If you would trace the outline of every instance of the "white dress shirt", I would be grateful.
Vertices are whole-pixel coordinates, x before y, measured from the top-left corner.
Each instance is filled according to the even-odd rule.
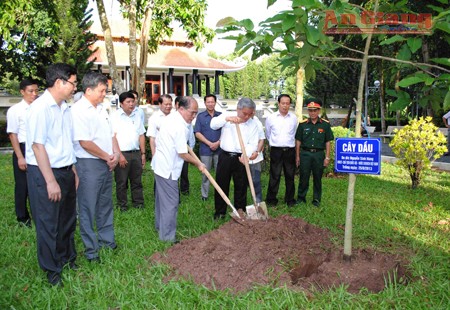
[[[211,119],[210,127],[214,130],[222,128],[222,131],[220,139],[220,145],[221,149],[227,152],[242,153],[239,140],[237,133],[236,126],[234,123],[228,122],[226,121],[226,117],[231,116],[236,116],[236,113],[222,113],[222,114]],[[250,155],[257,150],[258,141],[258,125],[254,119],[250,118],[244,123],[239,124],[244,144],[245,149],[248,156],[252,156]]]
[[[163,121],[165,117],[169,116],[172,112],[170,112],[167,116],[160,110],[156,111],[158,112],[153,113],[150,117],[148,121],[148,126],[146,136],[148,137],[152,137],[156,138],[157,135]]]
[[[265,124],[266,134],[270,146],[275,147],[295,147],[295,135],[298,124],[297,117],[292,112],[288,112],[286,116],[282,116],[279,111],[277,111],[269,116],[266,120]]]
[[[129,151],[140,150],[139,137],[145,133],[145,128],[143,123],[142,118],[138,110],[133,110],[128,116],[121,107],[120,109],[116,110],[111,117],[111,123],[113,132],[116,136],[119,146],[120,151]]]
[[[28,110],[30,106],[23,98],[20,102],[14,105],[8,109],[7,114],[7,133],[13,133],[17,134],[18,139],[19,143],[26,143],[26,117]]]
[[[38,165],[32,147],[33,143],[43,144],[46,151],[52,168],[59,168],[68,166],[74,164],[76,160],[72,141],[73,139],[73,125],[71,111],[65,101],[59,107],[58,105],[48,90],[46,90],[43,95],[36,99],[30,107],[28,111],[26,125],[27,136],[26,141],[26,163],[32,165]]]
[[[156,152],[152,159],[151,166],[154,171],[154,173],[166,179],[176,180],[180,177],[184,161],[178,154],[188,153],[187,146],[187,142],[189,138],[189,130],[188,125],[179,112],[172,112],[165,120],[162,124],[156,139]]]
[[[71,109],[73,118],[74,144],[75,153],[77,158],[99,158],[87,152],[80,144],[79,141],[91,141],[108,154],[113,154],[112,141],[113,135],[108,113],[101,102],[95,108],[84,95],[82,98],[73,105]]]

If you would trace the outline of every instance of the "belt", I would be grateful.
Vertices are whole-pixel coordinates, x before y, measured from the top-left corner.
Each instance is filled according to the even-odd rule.
[[[302,148],[302,151],[311,152],[319,152],[324,151],[324,149],[308,148]]]
[[[278,147],[274,146],[270,148],[277,150],[286,151],[287,151],[295,149],[294,147]]]
[[[71,170],[73,165],[70,165],[66,166],[57,168],[53,168],[51,169],[62,170]]]
[[[120,151],[123,153],[131,153],[140,152],[140,150],[131,150],[127,151]]]
[[[225,152],[223,153],[231,157],[238,157],[242,155],[242,153],[230,152],[223,151]]]

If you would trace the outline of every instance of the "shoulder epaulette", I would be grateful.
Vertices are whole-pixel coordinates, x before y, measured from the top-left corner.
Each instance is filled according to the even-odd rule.
[[[329,123],[329,120],[327,120],[323,118],[321,118],[321,120],[326,122]]]
[[[301,120],[300,119],[299,123],[304,123],[308,121],[308,118],[305,118]]]

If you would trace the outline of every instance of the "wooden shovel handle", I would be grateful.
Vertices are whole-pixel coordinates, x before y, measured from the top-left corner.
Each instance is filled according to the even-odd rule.
[[[249,161],[248,157],[246,153],[245,147],[240,129],[240,127],[238,123],[236,123],[236,129],[238,136],[239,141],[241,148],[242,153],[244,157],[244,163],[249,184],[251,193],[253,200],[254,205],[256,206],[256,196],[254,186],[250,169],[249,165]]]
[[[205,168],[204,173],[217,191],[228,205],[230,205],[234,210],[234,208],[232,205],[230,200],[220,187],[215,180],[211,175],[207,169],[206,170]],[[202,162],[200,160],[192,149],[188,145],[188,150],[189,154],[195,158],[198,162]]]

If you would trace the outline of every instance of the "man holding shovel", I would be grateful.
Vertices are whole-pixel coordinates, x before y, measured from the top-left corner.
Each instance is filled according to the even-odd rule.
[[[223,114],[213,118],[210,125],[212,130],[222,129],[220,140],[220,147],[223,151],[219,156],[216,174],[216,181],[225,194],[229,195],[231,177],[233,178],[234,186],[234,204],[237,209],[245,210],[246,204],[247,188],[248,184],[245,167],[243,163],[242,151],[239,140],[235,124],[240,124],[246,152],[249,156],[249,160],[254,160],[258,155],[257,148],[259,139],[257,122],[252,117],[256,108],[255,102],[248,98],[241,98],[237,105],[237,115]],[[215,210],[214,219],[225,218],[227,205],[216,189],[215,194]]]
[[[169,115],[162,123],[158,134],[155,141],[155,153],[152,159],[151,165],[155,175],[156,188],[155,195],[155,227],[159,234],[159,240],[176,243],[176,228],[177,214],[179,202],[179,193],[178,182],[184,161],[197,165],[198,169],[203,173],[206,168],[205,165],[193,157],[188,152],[187,142],[189,137],[189,124],[191,124],[198,112],[198,103],[193,97],[182,97],[179,102],[179,107],[177,111]]]

